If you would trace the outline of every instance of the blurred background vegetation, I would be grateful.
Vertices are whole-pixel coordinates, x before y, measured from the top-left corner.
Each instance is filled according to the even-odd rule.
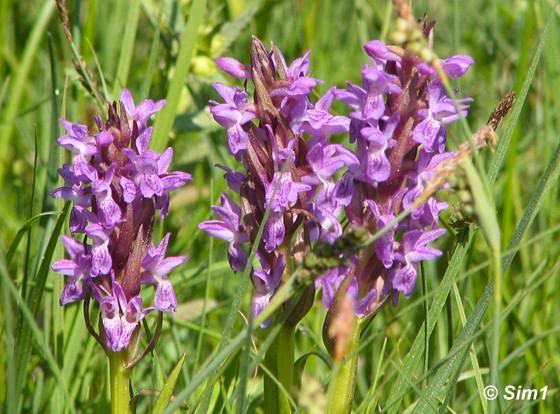
[[[55,146],[61,117],[92,126],[93,116],[103,111],[80,82],[72,51],[57,14],[55,0],[2,0],[0,7],[0,267],[2,277],[0,398],[5,407],[18,407],[25,412],[64,412],[70,408],[63,400],[66,392],[80,412],[105,412],[107,399],[106,364],[101,350],[85,330],[79,305],[62,309],[57,302],[64,280],[47,269],[50,261],[62,256],[62,248],[49,245],[62,206],[47,196],[58,182],[56,169],[69,156]],[[223,242],[212,242],[196,228],[198,223],[210,216],[210,208],[226,185],[214,164],[234,165],[227,152],[225,135],[208,114],[208,99],[217,98],[211,87],[213,81],[232,82],[217,71],[213,59],[226,54],[248,63],[251,34],[278,45],[289,61],[311,49],[311,74],[325,81],[319,90],[348,81],[358,82],[366,58],[361,45],[371,38],[388,39],[395,21],[390,0],[208,0],[198,31],[187,76],[181,82],[169,140],[175,151],[175,168],[193,173],[194,181],[172,197],[171,214],[162,231],[173,231],[171,253],[189,254],[191,260],[172,276],[180,304],[176,314],[165,318],[164,331],[155,352],[141,362],[132,377],[134,392],[142,391],[137,412],[146,412],[157,390],[182,353],[187,354],[176,391],[184,390],[201,372],[202,363],[229,338],[224,338],[224,322],[235,306],[234,299],[243,299],[242,312],[247,313],[249,296],[235,296],[245,282],[228,269]],[[461,94],[475,98],[468,120],[473,130],[483,125],[499,99],[512,89],[519,92],[528,75],[544,26],[549,22],[544,48],[507,152],[504,166],[492,188],[505,250],[559,142],[560,122],[560,21],[554,0],[413,0],[416,15],[436,20],[435,49],[441,57],[462,53],[473,55],[476,64],[458,86]],[[536,387],[549,386],[548,400],[521,404],[502,401],[503,412],[557,412],[560,363],[559,285],[560,217],[558,185],[548,185],[540,209],[504,279],[501,301],[507,314],[502,324],[500,352],[502,383]],[[166,98],[175,72],[179,48],[193,0],[77,0],[68,2],[70,32],[95,85],[112,100],[118,98],[122,86],[130,89],[137,100]],[[412,298],[378,314],[364,333],[355,406],[357,412],[387,411],[387,397],[422,322],[462,232],[456,217],[475,221],[464,208],[453,207],[445,222],[451,229],[440,245],[445,257],[424,267],[425,287],[419,286]],[[468,248],[449,297],[426,347],[427,352],[409,380],[413,385],[404,396],[397,412],[413,407],[438,365],[450,359],[448,354],[490,276],[486,243],[477,231],[472,245]],[[488,384],[489,339],[488,316],[477,332],[474,350],[462,368],[447,412],[485,413],[476,379]],[[231,353],[215,381],[194,390],[182,407],[217,413],[234,411],[237,393],[239,353]],[[302,391],[294,398],[301,412],[321,413],[329,371],[320,359],[310,358],[305,368]],[[296,354],[324,350],[320,336],[325,312],[319,303],[300,325]],[[20,338],[24,323],[21,298],[40,329],[25,351]],[[249,411],[256,411],[262,397],[259,373],[249,373]],[[236,314],[234,333],[247,325],[242,314]],[[449,146],[460,144],[462,135],[452,129]],[[264,337],[263,332],[255,332],[255,353]],[[64,381],[52,374],[59,365]],[[488,163],[494,155],[489,151],[481,157]]]

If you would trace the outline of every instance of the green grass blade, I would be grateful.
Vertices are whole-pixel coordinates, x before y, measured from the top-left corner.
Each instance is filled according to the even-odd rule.
[[[43,217],[55,216],[60,213],[54,212],[43,212],[45,213],[40,213],[28,219],[18,231],[13,241],[12,242],[6,255],[6,261],[9,266],[11,262],[23,237],[26,233],[30,227],[31,227],[36,223]]]
[[[534,279],[542,272],[544,263],[530,276],[526,278],[532,282],[527,284],[526,288],[516,294],[506,308],[501,316],[502,323],[513,311],[517,309],[520,304],[527,296],[540,288],[544,282],[557,273],[560,266],[560,260],[556,265],[548,272],[537,280]],[[443,366],[453,357],[459,353],[464,351],[470,344],[466,342],[459,344],[458,344],[449,352],[447,356],[433,366],[427,374],[416,381],[411,381],[409,377],[404,377],[408,385],[416,390],[415,382],[419,383]],[[487,324],[472,336],[471,340],[475,341],[483,336],[486,332],[491,330],[493,324]],[[395,401],[385,407],[388,409],[392,408],[405,394],[398,396]],[[395,364],[395,368],[400,372],[400,368]],[[416,391],[419,396],[422,392]],[[486,288],[492,284],[490,283]]]
[[[186,354],[183,354],[172,371],[169,375],[162,390],[161,390],[159,395],[152,409],[152,413],[157,414],[163,414],[167,405],[168,405],[172,395],[178,378],[186,358]]]
[[[206,326],[207,308],[210,292],[210,282],[212,277],[213,265],[214,238],[211,237],[208,244],[208,264],[205,281],[203,305],[202,308],[200,322],[200,327],[197,340],[195,359],[195,366],[197,366],[200,359],[204,334],[204,330]],[[210,201],[214,200],[214,181],[210,180]]]
[[[98,76],[101,84],[103,95],[103,96],[107,97],[109,96],[108,89],[103,71],[100,64],[96,51],[88,40],[87,42],[89,50],[90,50],[93,57],[97,73]]]
[[[429,337],[434,329],[441,313],[445,305],[447,298],[455,280],[459,273],[463,259],[464,259],[472,241],[472,234],[466,245],[461,245],[456,248],[441,282],[437,289],[428,313],[428,324],[427,329],[422,325],[419,330],[410,349],[403,360],[402,368],[387,397],[387,405],[390,406],[389,413],[393,414],[398,412],[399,404],[397,404],[398,400],[404,396],[408,387],[408,381],[412,377],[417,364],[421,361],[424,350],[426,338],[426,333]]]
[[[544,195],[548,194],[546,190],[551,188],[560,174],[560,146],[548,164],[536,190],[532,195],[529,203],[519,223],[509,244],[509,250],[514,251],[522,239],[525,232],[534,219],[539,210],[542,205]],[[428,399],[434,398],[442,387],[441,382],[445,380],[445,376],[453,374],[458,374],[469,348],[467,347],[458,352],[449,351],[453,356],[440,370],[431,384],[435,384],[431,392],[423,396]],[[485,306],[484,312],[488,306],[488,300],[484,300],[488,294],[493,294],[494,286],[493,280],[490,280],[486,287],[484,294],[478,305]],[[515,254],[511,253],[503,257],[502,262],[503,274],[505,274],[511,263]],[[479,314],[475,308],[475,312],[470,320]],[[455,382],[451,381],[448,386],[452,387]],[[470,336],[474,336],[474,331],[471,333],[469,328]],[[441,371],[443,378],[438,378]],[[500,322],[504,316],[500,315]],[[406,386],[401,388],[406,391]],[[448,393],[453,390],[448,388]],[[395,394],[399,396],[405,393]],[[467,328],[466,324],[463,333]],[[418,337],[423,330],[420,330]]]
[[[161,17],[156,26],[153,38],[151,45],[150,50],[147,67],[142,84],[140,91],[140,97],[145,98],[149,95],[151,87],[153,76],[154,69],[157,67],[157,60],[159,56],[160,41],[161,31]]]
[[[58,71],[55,48],[53,38],[49,32],[48,39],[51,82],[51,103],[50,138],[48,148],[48,157],[46,173],[47,177],[45,185],[46,190],[43,195],[42,206],[42,211],[52,210],[54,206],[53,198],[48,194],[55,186],[58,180],[58,174],[57,170],[59,165],[60,153],[60,149],[56,140],[59,135],[59,120],[60,116],[59,111]]]
[[[140,14],[141,1],[137,0],[129,3],[128,17],[125,26],[125,31],[122,40],[119,61],[113,87],[113,95],[114,97],[118,96],[119,92],[122,88],[127,86],[131,63],[134,52],[134,47],[138,22]]]
[[[11,380],[16,377],[16,370],[14,358],[10,357],[7,352],[3,352],[2,358],[6,368],[4,373],[5,377],[1,379],[5,385],[5,412],[10,413],[16,413],[18,400],[15,381]],[[12,306],[8,290],[4,288],[4,283],[1,284],[2,308],[3,326],[2,339],[7,349],[15,349],[15,344]]]
[[[185,29],[182,34],[180,42],[180,47],[173,77],[169,85],[166,104],[159,115],[155,124],[154,134],[151,142],[154,150],[159,152],[164,150],[167,145],[169,133],[172,129],[183,86],[186,80],[195,48],[199,29],[206,11],[206,0],[194,0],[190,8],[188,20]]]
[[[4,168],[8,165],[11,152],[10,140],[14,129],[16,117],[21,108],[20,105],[26,84],[33,61],[36,57],[39,46],[45,31],[55,9],[55,2],[51,0],[45,0],[36,20],[36,22],[26,44],[22,58],[14,79],[7,107],[4,112],[3,122],[4,124],[0,136],[0,185],[4,184],[5,172]]]
[[[494,182],[505,160],[506,155],[509,149],[509,145],[513,134],[516,127],[528,93],[537,69],[545,44],[547,31],[553,16],[550,17],[541,34],[530,66],[521,89],[517,95],[517,99],[510,116],[505,132],[500,136],[496,151],[489,168],[488,175],[488,179],[490,183]]]
[[[210,378],[212,378],[217,373],[218,373],[223,363],[236,352],[239,350],[247,334],[243,331],[236,336],[224,347],[214,355],[207,359],[207,363],[203,367],[191,380],[186,387],[176,397],[173,403],[168,406],[165,412],[166,414],[170,414],[180,408],[180,404],[191,396],[197,388]]]
[[[437,372],[430,382],[427,388],[422,394],[420,399],[413,412],[422,414],[430,412],[430,407],[438,405],[438,396],[443,388],[454,388],[462,365],[470,348],[476,330],[481,322],[492,296],[493,290],[491,286],[487,286],[486,290],[476,306],[472,315],[468,320],[450,352],[452,356]],[[460,352],[456,352],[456,349],[464,348]],[[445,404],[442,408],[444,410]]]
[[[243,34],[243,30],[251,23],[251,21],[261,9],[263,5],[263,0],[253,0],[250,5],[246,7],[244,13],[234,20],[226,23],[222,26],[217,38],[219,40],[214,42],[210,51],[214,57],[220,57],[234,42],[237,38]]]
[[[468,178],[470,190],[473,195],[479,225],[491,250],[499,252],[501,244],[500,230],[496,215],[496,209],[492,198],[487,193],[480,176],[471,162],[468,160],[462,164]]]
[[[212,375],[219,374],[224,362],[238,351],[245,343],[248,329],[253,330],[264,322],[286,302],[290,298],[293,293],[293,285],[298,275],[297,269],[293,274],[280,288],[272,298],[266,307],[252,322],[251,326],[241,332],[228,342],[223,348],[219,348],[214,354],[207,358],[206,362],[195,376],[191,380],[185,389],[180,392],[166,410],[165,414],[171,414],[174,410],[179,409],[181,403],[189,398],[196,390],[201,385],[205,382],[214,380]]]
[[[504,274],[511,264],[516,252],[516,248],[521,241],[528,227],[530,227],[543,204],[545,196],[551,192],[555,186],[560,174],[560,143],[555,151],[538,183],[536,188],[532,195],[516,229],[513,234],[508,246],[508,252],[503,259],[502,265]]]
[[[67,203],[57,221],[51,234],[45,251],[38,270],[33,281],[34,283],[30,293],[26,309],[34,316],[37,315],[44,292],[47,277],[50,271],[51,260],[57,245],[59,237],[66,219],[70,204]],[[17,341],[16,346],[18,350],[16,354],[16,364],[17,374],[15,380],[17,389],[21,391],[27,372],[29,359],[31,351],[31,336],[33,332],[28,323],[24,323],[27,317],[24,312],[24,308],[20,307],[21,313],[19,317],[16,332]]]
[[[21,312],[23,322],[38,345],[49,368],[62,388],[64,397],[66,401],[67,407],[70,412],[75,412],[65,379],[60,368],[51,352],[44,336],[35,319],[35,315],[23,300],[13,283],[8,273],[3,252],[0,252],[0,276],[3,286],[13,298]],[[18,352],[22,349],[16,347]]]
[[[478,392],[480,397],[482,407],[485,414],[488,412],[488,405],[487,401],[484,397],[483,390],[484,392],[484,384],[478,360],[476,353],[476,350],[472,344],[470,350],[470,356],[471,364],[473,368]],[[459,311],[460,319],[464,329],[467,322],[466,314],[464,308],[459,290],[455,283],[453,286],[453,295]]]

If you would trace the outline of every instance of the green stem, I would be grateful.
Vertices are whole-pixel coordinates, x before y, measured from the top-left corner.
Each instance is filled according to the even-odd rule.
[[[274,341],[268,350],[265,357],[265,363],[271,374],[275,376],[277,381],[282,385],[283,389],[278,386],[276,381],[268,375],[264,375],[264,388],[265,412],[272,414],[291,414],[291,409],[290,402],[285,390],[289,393],[293,384],[295,326],[284,324]]]
[[[494,280],[494,315],[493,324],[492,343],[490,365],[490,384],[500,388],[499,373],[500,336],[502,293],[502,278],[501,255],[499,249],[494,248],[492,258],[493,262]],[[495,399],[491,399],[489,405],[489,412],[492,414],[496,411],[499,402]]]
[[[109,355],[110,373],[111,410],[111,414],[129,414],[130,412],[129,404],[130,400],[129,380],[130,374],[130,368],[125,367],[127,360],[127,355],[126,351],[115,353],[111,352]]]
[[[340,361],[336,361],[332,371],[332,375],[328,391],[328,397],[327,414],[347,414],[351,412],[356,380],[358,356],[358,345],[360,334],[360,327],[356,318],[354,316],[352,324],[352,331],[349,336],[346,348],[346,357]]]

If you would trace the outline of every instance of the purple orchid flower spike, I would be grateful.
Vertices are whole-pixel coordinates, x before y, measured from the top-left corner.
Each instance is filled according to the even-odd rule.
[[[60,300],[62,305],[94,297],[98,304],[103,319],[99,334],[95,333],[90,320],[86,319],[89,329],[109,353],[127,349],[140,321],[148,311],[153,309],[163,312],[174,311],[177,302],[173,288],[168,278],[170,272],[186,260],[184,256],[164,257],[170,237],[169,233],[156,247],[151,242],[155,213],[158,208],[162,218],[166,216],[170,192],[184,186],[191,178],[190,174],[169,170],[174,152],[169,148],[161,154],[149,149],[153,129],[146,124],[163,107],[164,101],[145,100],[136,106],[129,90],[122,91],[120,106],[115,103],[110,106],[107,121],[95,118],[99,132],[89,132],[86,126],[61,121],[67,132],[58,142],[74,154],[73,162],[58,170],[65,184],[51,193],[53,197],[64,199],[73,203],[70,219],[70,229],[73,237],[61,237],[69,257],[53,263],[53,270],[66,276],[66,284]],[[142,285],[155,286],[154,307],[145,308],[140,297]]]
[[[102,226],[98,221],[95,221],[96,217],[91,217],[92,222],[88,223],[85,227],[85,234],[92,239],[92,257],[91,272],[92,276],[102,275],[110,273],[112,266],[112,259],[108,248],[109,244],[111,231]]]
[[[428,86],[428,109],[419,111],[425,118],[417,124],[412,133],[413,140],[418,143],[424,145],[424,149],[429,152],[443,152],[445,140],[445,125],[449,124],[465,116],[469,105],[472,100],[468,98],[457,100],[460,106],[460,112],[457,111],[455,104],[451,98],[446,95],[443,86],[436,81]]]
[[[231,190],[235,192],[240,193],[241,185],[246,176],[242,172],[234,171],[230,168],[224,165],[216,164],[216,168],[217,167],[225,171],[224,176]]]
[[[279,72],[282,71],[286,74],[286,83],[281,83],[280,86],[272,90],[270,94],[271,97],[282,97],[295,98],[309,95],[310,93],[320,81],[316,79],[307,76],[309,69],[309,56],[310,52],[306,52],[302,57],[295,59],[288,67],[281,53],[278,56],[280,62],[274,62],[276,68]]]
[[[344,116],[338,116],[332,115],[329,111],[333,101],[334,101],[336,88],[332,87],[311,107],[306,109],[305,114],[301,122],[301,130],[313,136],[322,137],[327,137],[333,134],[339,134],[348,131],[349,125],[349,119]]]
[[[265,194],[266,202],[265,207],[269,208],[274,212],[279,213],[292,206],[297,202],[299,193],[311,190],[311,186],[302,183],[294,182],[289,171],[276,171],[270,184],[265,185],[266,196]]]
[[[344,280],[349,274],[351,270],[351,266],[346,266],[342,267],[337,267],[328,271],[315,281],[316,286],[322,288],[322,302],[325,308],[329,308],[332,306],[336,296],[337,291]],[[356,284],[354,280],[354,284],[352,290],[355,291]]]
[[[111,187],[113,179],[115,173],[116,165],[112,164],[104,173],[104,178],[98,178],[96,173],[91,185],[92,192],[97,202],[97,208],[99,220],[104,227],[111,229],[119,222],[122,216],[121,210],[113,197],[113,191]]]
[[[254,307],[259,313],[284,280],[286,270],[301,262],[313,243],[319,240],[333,244],[343,230],[339,220],[342,209],[334,198],[335,178],[338,172],[358,160],[350,151],[340,145],[328,143],[331,135],[348,132],[350,122],[347,117],[332,114],[330,108],[336,96],[335,88],[331,88],[317,101],[312,99],[312,91],[321,81],[309,75],[310,65],[309,52],[288,64],[276,46],[266,47],[258,38],[253,38],[251,50],[251,65],[247,66],[230,58],[221,58],[216,62],[225,72],[238,79],[246,79],[244,90],[220,84],[213,85],[224,102],[211,102],[211,112],[216,122],[225,128],[230,152],[239,162],[241,172],[223,167],[229,187],[240,199],[239,205],[224,193],[221,198],[221,206],[212,207],[219,219],[202,222],[199,227],[210,235],[228,242],[228,257],[231,268],[236,272],[244,270],[248,260],[245,245],[255,244],[259,226],[265,226],[256,252],[261,262],[260,270],[252,270],[252,280],[255,287]],[[301,304],[293,305],[295,323],[306,313],[300,311],[309,307],[309,295],[302,295]],[[270,213],[264,222],[266,210]],[[308,292],[315,292],[312,285]]]
[[[332,190],[339,206],[344,207],[350,229],[359,229],[372,234],[394,223],[395,218],[405,210],[413,207],[413,212],[363,250],[350,253],[351,264],[327,271],[318,286],[322,286],[324,304],[330,308],[343,280],[349,279],[347,293],[353,302],[356,315],[362,317],[375,314],[391,296],[395,303],[401,293],[408,297],[414,292],[419,262],[436,259],[442,252],[429,246],[446,232],[439,228],[439,215],[449,206],[432,195],[421,204],[417,203],[440,164],[456,155],[445,148],[448,125],[465,116],[472,98],[459,99],[459,109],[447,94],[435,70],[412,53],[386,45],[375,39],[363,47],[372,62],[361,69],[362,81],[360,85],[347,83],[347,89],[334,91],[334,96],[350,107],[349,143],[355,143],[354,156],[344,159],[347,170]],[[470,56],[456,55],[442,61],[443,70],[451,79],[463,76],[474,62]],[[322,160],[318,151],[312,164],[318,169]]]
[[[442,65],[443,69],[447,75],[452,78],[458,78],[463,76],[469,69],[474,63],[474,59],[470,56],[466,55],[454,55],[442,61]]]
[[[322,288],[322,299],[323,305],[327,308],[332,307],[338,292],[346,278],[348,278],[354,270],[353,264],[349,266],[339,267],[332,269],[320,277],[316,281],[316,286]],[[368,314],[371,307],[377,297],[377,293],[375,289],[370,290],[364,297],[359,296],[357,279],[351,278],[350,282],[347,288],[346,293],[350,299],[355,313],[359,316],[364,316]]]
[[[364,51],[375,61],[380,64],[387,63],[385,62],[389,61],[401,62],[401,57],[389,49],[386,44],[379,40],[371,40],[364,45]]]

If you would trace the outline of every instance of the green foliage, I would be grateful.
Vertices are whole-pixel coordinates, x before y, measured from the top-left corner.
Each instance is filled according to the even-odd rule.
[[[124,85],[138,98],[167,99],[168,104],[155,124],[155,146],[175,148],[175,168],[192,172],[195,180],[172,198],[170,218],[159,230],[174,232],[170,253],[190,255],[189,262],[172,275],[180,306],[174,314],[166,315],[158,347],[135,367],[130,378],[138,412],[263,412],[263,376],[279,384],[263,358],[279,333],[278,327],[262,330],[250,316],[250,282],[247,275],[233,274],[227,265],[224,242],[211,242],[196,226],[209,215],[225,182],[215,163],[230,165],[224,136],[208,115],[208,100],[216,97],[210,85],[214,82],[234,82],[219,72],[212,61],[223,54],[248,62],[251,33],[278,45],[290,60],[311,49],[311,74],[326,81],[322,88],[348,80],[358,81],[365,58],[360,45],[370,38],[387,38],[392,29],[392,6],[388,0],[111,0],[67,1],[73,45],[69,45],[52,0],[3,0],[0,5],[0,181],[3,197],[0,207],[0,413],[108,412],[107,357],[86,331],[80,306],[58,306],[63,279],[49,268],[63,253],[57,241],[65,228],[67,208],[47,196],[57,183],[56,168],[66,158],[55,144],[59,116],[90,124],[104,96],[117,97]],[[472,131],[483,125],[498,100],[512,89],[518,93],[517,104],[498,132],[498,148],[481,154],[468,173],[478,225],[470,227],[462,244],[451,230],[439,245],[446,255],[423,269],[424,290],[419,285],[411,299],[384,308],[366,327],[361,336],[354,411],[360,413],[505,412],[557,413],[560,378],[558,276],[560,272],[560,185],[560,99],[556,85],[560,85],[559,59],[560,21],[552,0],[414,0],[415,13],[437,19],[435,47],[441,57],[460,52],[473,55],[477,63],[470,74],[453,86],[476,99],[467,121]],[[332,364],[320,339],[325,310],[318,301],[296,331],[296,379],[301,389],[289,399],[303,413],[318,413],[326,400]],[[499,379],[499,387],[511,384],[535,388],[549,386],[547,401],[514,403],[500,399],[487,406],[481,393],[484,387]],[[298,278],[296,273],[272,303],[276,310],[289,297]],[[450,131],[452,146],[464,140],[464,125]],[[79,83],[84,64],[87,68],[86,86]],[[99,93],[94,97],[87,89],[93,85]]]

